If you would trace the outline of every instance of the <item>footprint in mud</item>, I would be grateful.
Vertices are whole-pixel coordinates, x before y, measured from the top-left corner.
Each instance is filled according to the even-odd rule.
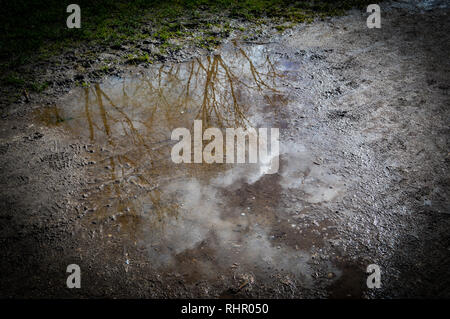
[[[73,157],[70,153],[62,152],[57,152],[59,153],[54,153],[47,155],[42,158],[42,161],[48,163],[51,169],[58,170],[56,171],[66,169],[71,167],[73,163]]]

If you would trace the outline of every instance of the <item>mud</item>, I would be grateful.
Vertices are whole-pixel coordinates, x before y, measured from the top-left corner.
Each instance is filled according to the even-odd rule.
[[[186,62],[124,68],[120,76],[108,76],[88,87],[71,89],[67,94],[26,105],[11,105],[1,120],[1,189],[2,297],[236,297],[339,298],[448,297],[450,254],[448,191],[448,119],[449,25],[448,8],[438,1],[424,2],[400,2],[382,5],[382,29],[367,29],[364,13],[353,11],[346,16],[297,27],[256,45],[231,40],[210,56],[200,56]],[[179,127],[192,128],[194,118],[202,120],[203,127],[280,127],[280,168],[278,174],[262,174],[258,164],[174,164],[170,157],[172,129]],[[82,269],[82,289],[66,289],[66,266],[75,262]],[[378,264],[382,270],[382,289],[367,289],[365,268],[370,264]]]

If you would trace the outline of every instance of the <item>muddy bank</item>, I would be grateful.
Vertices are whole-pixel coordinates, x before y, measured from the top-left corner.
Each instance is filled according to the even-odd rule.
[[[257,45],[236,41],[225,44],[213,54],[184,62],[127,67],[120,76],[110,75],[97,84],[70,90],[67,94],[26,107],[15,106],[1,121],[1,190],[2,296],[51,297],[371,297],[448,297],[449,263],[448,160],[448,36],[448,8],[408,6],[404,3],[383,6],[382,29],[366,29],[364,13],[353,11],[348,16],[296,27]],[[177,127],[191,127],[194,119],[201,119],[205,127],[280,127],[280,172],[272,175],[261,174],[260,166],[216,164],[178,166],[170,161],[170,132]],[[82,268],[82,290],[69,290],[65,286],[67,264],[77,263]],[[374,263],[382,268],[382,289],[367,290],[365,266]]]

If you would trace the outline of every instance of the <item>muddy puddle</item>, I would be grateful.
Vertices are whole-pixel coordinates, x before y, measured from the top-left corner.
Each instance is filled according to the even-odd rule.
[[[302,72],[300,63],[283,59],[282,55],[270,54],[269,48],[263,45],[248,47],[231,45],[222,49],[219,54],[178,64],[152,66],[144,72],[136,72],[124,78],[107,78],[104,82],[73,90],[56,105],[40,110],[35,116],[42,125],[59,128],[83,142],[87,157],[86,193],[79,195],[84,204],[85,218],[96,224],[109,223],[122,237],[131,239],[147,251],[151,263],[155,268],[180,272],[186,279],[213,278],[237,270],[241,271],[247,284],[253,282],[256,276],[270,277],[274,270],[307,284],[311,281],[310,254],[309,249],[333,233],[333,226],[325,222],[302,225],[302,218],[308,214],[308,205],[314,205],[333,200],[342,192],[342,181],[316,164],[306,148],[297,141],[284,140],[283,130],[287,129],[282,115],[287,108],[294,107],[291,102],[291,80]],[[203,128],[280,128],[280,166],[277,174],[264,174],[260,164],[198,164],[174,163],[171,158],[171,149],[177,141],[170,140],[172,131],[177,128],[188,128],[192,133],[194,120],[201,120]],[[287,205],[282,199],[300,193],[303,199]],[[339,277],[339,270],[333,272]]]

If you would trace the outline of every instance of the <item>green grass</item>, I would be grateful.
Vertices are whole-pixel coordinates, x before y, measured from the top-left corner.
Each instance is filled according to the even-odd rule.
[[[39,83],[41,82],[36,82],[31,79],[24,78],[22,77],[18,74],[14,72],[10,73],[1,80],[2,84],[5,85],[13,86],[20,89],[26,89],[39,93],[43,92],[48,86],[48,82]]]
[[[20,78],[20,76],[14,73],[12,74],[10,74],[3,79],[3,83],[7,85],[17,86],[18,87],[23,86],[27,83],[26,82],[24,79]]]
[[[96,45],[104,49],[125,44],[129,45],[143,39],[153,39],[159,41],[160,51],[164,52],[171,48],[171,39],[192,39],[197,45],[210,49],[220,43],[220,37],[227,37],[233,29],[228,22],[232,19],[244,20],[258,24],[264,19],[269,19],[278,25],[277,30],[282,31],[296,23],[308,22],[317,17],[341,14],[352,7],[361,7],[371,2],[366,0],[326,0],[304,1],[280,0],[169,0],[162,1],[152,0],[79,0],[74,2],[81,6],[81,29],[67,29],[66,24],[67,14],[66,8],[70,1],[50,0],[15,0],[5,2],[0,13],[3,29],[0,33],[0,69],[3,84],[18,86],[29,86],[28,81],[10,73],[19,67],[40,59],[46,59],[62,53],[64,49],[75,48],[81,44]],[[151,63],[152,57],[141,53],[129,58],[128,62],[138,62]],[[36,84],[37,92],[46,88],[42,84]],[[211,33],[213,28],[221,30],[220,34]],[[193,31],[197,31],[197,37],[193,36]],[[239,25],[236,29],[244,31]]]

